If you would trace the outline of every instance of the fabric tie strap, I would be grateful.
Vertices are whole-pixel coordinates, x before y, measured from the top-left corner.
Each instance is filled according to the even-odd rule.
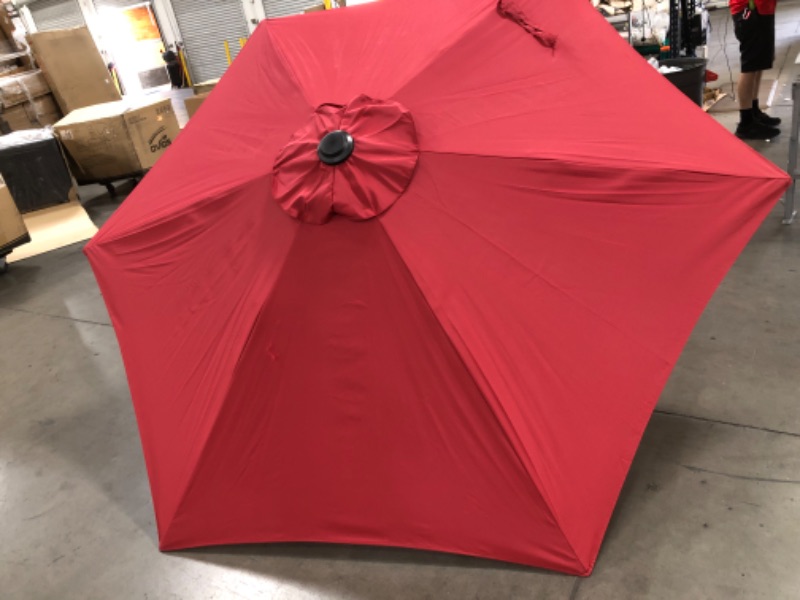
[[[522,27],[544,46],[554,50],[558,39],[556,35],[548,33],[530,23],[522,8],[517,0],[498,0],[497,9],[499,14],[504,17],[512,20]]]

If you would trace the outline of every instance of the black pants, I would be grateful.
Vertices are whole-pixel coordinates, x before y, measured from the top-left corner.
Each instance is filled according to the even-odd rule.
[[[180,88],[184,87],[184,75],[180,63],[176,62],[174,63],[168,63],[167,68],[171,84],[174,87]]]
[[[751,11],[747,10],[741,13],[734,14],[733,18],[736,38],[740,43],[741,65],[741,72],[746,73],[767,70],[772,68],[775,56],[775,15],[761,15],[755,10]]]

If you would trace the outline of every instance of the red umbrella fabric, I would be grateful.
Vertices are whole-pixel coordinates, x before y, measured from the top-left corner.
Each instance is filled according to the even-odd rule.
[[[217,544],[306,541],[410,547],[485,557],[580,574],[591,572],[623,481],[656,401],[698,317],[727,270],[789,183],[786,175],[717,125],[631,50],[585,0],[454,1],[386,0],[374,4],[265,22],[172,148],[86,248],[121,343],[151,484],[162,550]]]

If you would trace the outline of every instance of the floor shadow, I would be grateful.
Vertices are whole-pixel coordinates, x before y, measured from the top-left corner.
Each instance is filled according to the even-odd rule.
[[[663,488],[668,488],[680,475],[679,471],[663,466],[679,464],[680,458],[690,444],[691,435],[699,435],[696,422],[682,417],[675,417],[656,412],[651,418],[620,494],[606,533],[605,540],[598,559],[598,566],[603,562],[603,548],[613,544],[626,527],[638,521],[637,505],[645,500],[648,494],[657,493]]]
[[[524,590],[539,597],[568,599],[566,591],[572,588],[576,577],[502,562],[442,553],[395,548],[324,544],[279,544],[209,548],[174,553],[184,559],[243,571],[329,596],[360,599],[389,598],[446,598],[517,597]]]

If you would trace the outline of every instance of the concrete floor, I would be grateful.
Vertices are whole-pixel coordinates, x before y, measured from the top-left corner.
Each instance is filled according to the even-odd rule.
[[[208,549],[166,555],[158,552],[147,480],[126,381],[113,330],[81,247],[72,247],[13,265],[0,287],[0,600],[62,599],[185,599],[270,598],[429,599],[512,598],[581,600],[664,599],[800,599],[800,279],[800,224],[782,228],[777,206],[709,305],[667,387],[644,438],[621,497],[593,577],[583,579],[475,559],[413,551],[300,544]],[[787,119],[786,90],[799,69],[793,62],[800,49],[800,0],[781,2],[777,67],[767,78],[779,82],[774,113]],[[100,225],[119,204],[98,187],[81,189],[87,210]],[[715,12],[717,27],[711,49],[712,68],[728,79],[721,42],[725,13]],[[785,168],[788,136],[754,147]],[[732,130],[737,117],[722,105],[715,116]],[[735,78],[737,54],[730,34],[727,48]]]

